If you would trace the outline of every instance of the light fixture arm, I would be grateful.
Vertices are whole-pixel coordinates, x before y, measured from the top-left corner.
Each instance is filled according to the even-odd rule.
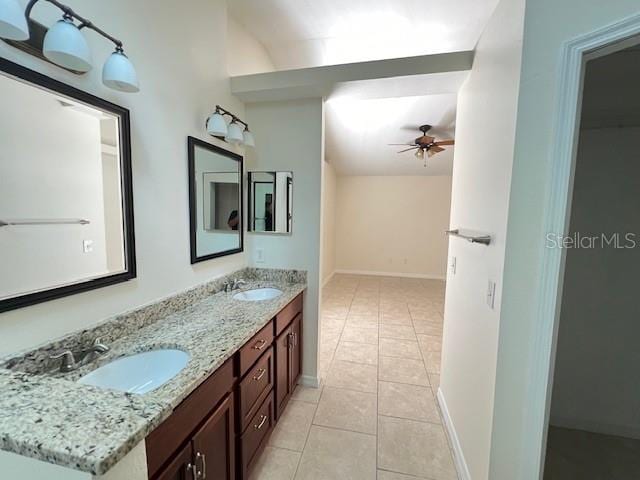
[[[58,7],[64,14],[65,18],[75,19],[80,22],[79,29],[88,28],[92,30],[111,41],[116,45],[116,50],[123,53],[123,43],[119,40],[112,36],[93,24],[92,22],[76,13],[73,9],[55,0],[44,0]],[[27,20],[30,20],[31,11],[32,11],[35,5],[40,0],[30,0],[26,8],[25,13]]]
[[[248,124],[236,116],[236,115],[220,106],[221,105],[216,105],[214,114],[215,113],[217,113],[222,115],[226,115],[231,117],[232,121],[239,123],[245,126],[245,127],[248,131],[249,126]]]

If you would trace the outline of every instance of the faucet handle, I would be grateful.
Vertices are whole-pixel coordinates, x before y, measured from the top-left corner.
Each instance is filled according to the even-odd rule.
[[[108,346],[101,341],[100,337],[96,337],[93,343],[94,350],[98,353],[103,353],[101,354],[107,353],[110,349]]]
[[[52,356],[51,354],[49,358],[53,360],[62,359],[60,366],[60,372],[67,372],[72,371],[75,367],[76,363],[73,352],[69,350],[66,350]]]

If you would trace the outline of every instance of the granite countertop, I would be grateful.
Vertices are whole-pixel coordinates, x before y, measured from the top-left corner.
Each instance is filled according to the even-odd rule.
[[[306,281],[299,278],[293,283],[279,278],[275,280],[251,279],[242,290],[268,286],[279,288],[284,293],[271,301],[245,302],[233,299],[232,294],[221,292],[194,299],[192,303],[181,300],[183,308],[160,315],[150,323],[130,332],[126,332],[109,344],[112,350],[97,361],[69,374],[31,372],[18,362],[4,362],[5,368],[0,368],[0,449],[97,475],[103,475],[171,414],[173,409],[240,348],[287,304],[306,288]],[[177,348],[189,353],[191,357],[187,365],[179,374],[156,390],[143,395],[124,393],[76,383],[80,376],[116,358],[158,348]]]

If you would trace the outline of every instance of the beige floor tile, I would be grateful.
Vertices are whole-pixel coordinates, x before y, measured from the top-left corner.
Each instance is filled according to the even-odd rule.
[[[400,383],[404,383],[423,386],[430,386],[428,376],[424,364],[421,360],[408,359],[391,357],[380,357],[379,372],[379,380],[384,381]]]
[[[366,392],[371,392],[375,393],[377,390],[377,367],[375,366],[355,363],[335,360],[332,364],[326,376],[325,385],[334,387],[351,389]]]
[[[269,446],[277,447],[302,452],[316,409],[317,405],[305,402],[290,400],[282,416],[279,420],[269,440]]]
[[[433,374],[440,374],[441,364],[441,352],[423,352],[424,359],[428,373]]]
[[[440,423],[440,416],[431,389],[427,387],[386,382],[379,382],[378,399],[378,411],[380,415],[404,418],[414,420],[435,423]]]
[[[345,328],[350,326],[353,327],[377,327],[379,322],[377,316],[349,316],[347,320]]]
[[[422,477],[411,476],[398,473],[381,470],[378,469],[377,480],[427,480]]]
[[[412,321],[411,317],[407,314],[406,316],[402,315],[381,313],[380,316],[380,323],[390,325],[405,325],[410,326],[412,325]]]
[[[250,477],[250,480],[292,480],[295,475],[301,453],[289,450],[271,447],[267,446],[256,464]]]
[[[295,389],[291,398],[294,400],[317,404],[319,401],[322,391],[323,387],[316,388],[306,387],[301,385],[297,385]]]
[[[379,334],[380,338],[392,338],[412,340],[416,340],[416,336],[413,326],[395,325],[380,325],[380,329]]]
[[[417,334],[418,344],[419,342],[420,347],[423,352],[441,352],[442,348],[442,337],[438,336],[429,335],[421,334]]]
[[[355,327],[350,324],[345,327],[342,333],[341,340],[347,342],[365,343],[369,344],[378,345],[378,326]]]
[[[422,359],[421,353],[417,342],[413,340],[404,340],[392,338],[381,338],[379,342],[379,349],[380,355],[384,356],[406,358],[416,359],[418,360]]]
[[[456,474],[452,458],[444,431],[441,425],[418,422],[410,420],[380,416],[378,432],[378,466],[383,469],[406,474],[431,478],[435,480],[456,480]]]
[[[426,321],[419,321],[413,320],[413,326],[417,334],[424,334],[434,336],[442,336],[443,329],[442,325],[437,323]]]
[[[340,479],[359,480],[373,480],[376,476],[376,437],[371,435],[332,429],[317,426],[313,426],[295,478],[299,480],[336,480]]]
[[[378,348],[376,345],[361,343],[347,342],[341,341],[338,346],[335,356],[335,359],[341,361],[346,361],[370,365],[378,365]]]
[[[434,395],[436,395],[439,388],[440,382],[440,375],[438,374],[429,374],[429,378]]]
[[[312,424],[371,434],[375,435],[377,427],[377,395],[373,393],[367,393],[345,389],[326,387],[323,392]]]

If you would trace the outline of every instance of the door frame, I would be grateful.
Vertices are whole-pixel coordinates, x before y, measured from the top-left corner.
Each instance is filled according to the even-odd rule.
[[[587,61],[627,47],[640,41],[640,15],[635,15],[566,42],[562,48],[559,66],[560,78],[557,89],[557,107],[554,120],[555,134],[552,151],[557,152],[551,157],[549,194],[546,200],[543,219],[544,232],[564,234],[568,233],[579,132],[585,66]],[[530,378],[525,408],[526,413],[523,443],[526,454],[521,472],[524,478],[535,478],[532,472],[538,472],[537,478],[542,479],[543,474],[556,352],[557,335],[566,256],[565,249],[543,248],[541,274],[539,281],[536,318],[534,325]]]

